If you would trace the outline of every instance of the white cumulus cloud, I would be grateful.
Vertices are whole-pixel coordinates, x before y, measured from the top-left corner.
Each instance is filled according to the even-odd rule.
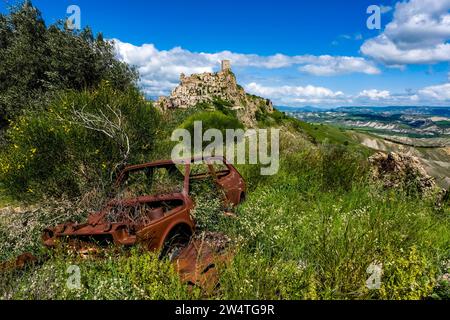
[[[450,39],[450,0],[411,0],[403,2],[396,3],[393,20],[388,24],[382,34],[374,38],[368,40],[361,46],[361,52],[367,56],[371,57],[388,65],[421,64],[426,64],[450,61],[450,45],[448,42]]]
[[[219,62],[224,59],[231,60],[233,67],[241,68],[251,67],[265,69],[275,69],[293,67],[297,67],[300,72],[318,76],[330,76],[351,73],[377,74],[381,71],[372,63],[361,57],[356,57],[321,55],[322,56],[306,55],[289,56],[282,54],[277,54],[269,56],[262,56],[254,54],[243,54],[226,51],[215,53],[197,53],[178,47],[168,50],[159,50],[152,44],[145,44],[138,46],[113,39],[118,59],[136,67],[140,75],[142,88],[147,95],[154,96],[164,95],[177,85],[180,73],[188,75],[195,73],[211,72],[219,67]]]
[[[418,94],[421,98],[425,99],[441,101],[446,101],[450,103],[450,83],[446,83],[446,84],[431,86],[426,87],[420,90],[419,90]]]
[[[358,97],[363,98],[367,98],[371,100],[377,100],[386,99],[390,97],[390,92],[386,90],[382,90],[382,91],[376,89],[372,89],[370,90],[363,90],[358,96]]]
[[[380,70],[375,66],[363,58],[353,57],[344,57],[322,56],[314,57],[309,64],[299,67],[299,70],[310,74],[322,76],[345,74],[352,73],[379,74]]]
[[[264,85],[253,82],[244,87],[248,92],[272,99],[275,105],[290,106],[303,106],[307,105],[322,106],[384,106],[395,105],[402,106],[439,105],[444,106],[450,104],[450,83],[426,87],[413,92],[403,93],[393,93],[387,90],[369,89],[363,90],[357,94],[347,94],[341,91],[336,91],[324,87],[308,85],[304,86],[276,86]]]
[[[298,105],[311,104],[328,105],[338,103],[345,100],[346,98],[343,92],[339,91],[333,91],[327,88],[314,86],[310,85],[304,86],[266,86],[252,82],[244,87],[248,92],[265,97],[269,97],[274,100],[277,104],[284,105]]]

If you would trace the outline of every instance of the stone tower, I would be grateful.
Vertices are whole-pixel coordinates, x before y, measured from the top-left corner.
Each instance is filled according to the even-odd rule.
[[[231,69],[231,64],[230,60],[222,60],[221,65],[221,69],[222,73],[224,71],[230,71]]]

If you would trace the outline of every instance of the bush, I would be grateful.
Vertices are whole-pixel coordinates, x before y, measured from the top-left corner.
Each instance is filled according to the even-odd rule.
[[[220,287],[206,298],[221,299],[408,299],[445,298],[449,288],[442,284],[433,291],[440,274],[449,272],[441,269],[443,260],[448,260],[448,252],[450,220],[449,215],[435,215],[432,209],[435,203],[398,192],[384,191],[368,183],[364,175],[364,162],[355,150],[326,145],[313,146],[299,137],[282,133],[280,173],[272,177],[260,177],[256,166],[242,165],[238,167],[249,187],[246,200],[237,210],[237,219],[223,218],[221,203],[216,199],[210,185],[199,184],[191,189],[202,196],[196,198],[197,208],[193,213],[201,229],[212,230],[225,234],[232,239],[233,258],[228,264],[218,266],[220,273]],[[5,298],[78,299],[188,299],[201,297],[198,291],[190,291],[182,284],[167,261],[158,261],[155,254],[132,251],[132,253],[108,254],[105,259],[82,260],[58,254],[41,266],[36,266],[22,273],[0,275],[0,294]],[[37,225],[49,224],[52,214],[40,214],[40,218],[16,219],[12,216],[5,220],[0,232],[0,240],[5,252],[2,259],[8,259],[22,250],[38,251]],[[82,272],[82,290],[70,291],[65,286],[67,267],[72,264],[78,265]],[[365,284],[370,275],[366,272],[371,264],[382,264],[381,289],[369,290]],[[11,231],[19,228],[25,220],[32,224],[22,232]]]
[[[335,190],[340,188],[349,191],[355,183],[362,181],[367,178],[368,166],[367,161],[363,154],[354,151],[345,146],[329,144],[323,144],[319,146],[321,150],[322,178],[322,186],[324,190]]]
[[[7,15],[0,14],[0,129],[7,124],[7,120],[15,120],[26,110],[39,110],[47,106],[46,101],[60,90],[72,89],[79,90],[96,88],[102,81],[106,80],[110,81],[113,87],[122,90],[135,83],[137,78],[136,72],[126,64],[115,59],[115,54],[113,46],[110,42],[104,40],[100,33],[95,38],[89,27],[79,32],[68,30],[61,22],[47,27],[39,10],[28,1],[24,1],[22,4],[12,7]]]
[[[94,208],[83,208],[82,203],[74,203],[66,200],[52,201],[45,200],[41,202],[39,207],[16,210],[11,208],[0,211],[0,261],[4,261],[13,260],[20,255],[24,253],[30,253],[36,256],[40,256],[43,252],[42,235],[43,230],[48,227],[69,221],[83,223],[87,217],[89,210]]]
[[[232,111],[233,105],[233,104],[227,101],[223,100],[219,98],[216,98],[213,102],[213,106],[216,110],[221,112],[227,116],[236,117],[236,113],[233,109]]]
[[[209,179],[205,181],[192,181],[190,187],[190,192],[195,204],[195,208],[191,214],[195,221],[197,230],[216,231],[220,231],[220,223],[227,219],[224,216],[225,205],[223,199],[223,195],[221,191],[213,181]]]
[[[217,129],[221,131],[225,134],[226,129],[243,129],[244,127],[237,118],[227,115],[226,115],[220,111],[215,111],[211,112],[205,111],[193,115],[188,118],[182,123],[181,128],[187,129],[193,136],[194,130],[194,122],[198,121],[202,121],[203,132],[204,132],[210,129]]]
[[[11,124],[11,128],[7,132],[8,145],[4,151],[0,153],[0,180],[7,192],[16,196],[25,193],[37,195],[42,194],[57,196],[64,194],[73,197],[93,188],[104,189],[110,184],[112,175],[120,166],[126,163],[142,162],[148,158],[153,146],[155,133],[159,122],[159,114],[151,104],[145,101],[137,89],[130,88],[124,92],[113,89],[107,82],[97,89],[90,91],[63,93],[49,105],[48,111],[40,112],[30,112]]]
[[[416,246],[412,246],[408,250],[402,251],[402,255],[395,255],[388,249],[383,258],[388,262],[384,264],[383,277],[381,287],[378,293],[381,299],[397,300],[401,299],[412,300],[419,300],[428,297],[432,294],[434,286],[436,285],[435,270],[427,258],[425,253],[419,252]]]

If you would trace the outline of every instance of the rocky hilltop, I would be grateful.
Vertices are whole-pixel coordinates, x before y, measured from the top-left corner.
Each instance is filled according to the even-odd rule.
[[[226,60],[222,62],[222,67],[220,71],[215,73],[210,73],[194,74],[190,76],[180,75],[180,85],[176,87],[168,97],[160,97],[155,104],[164,110],[176,108],[190,108],[202,103],[210,103],[218,99],[226,101],[231,104],[230,108],[236,111],[237,116],[246,126],[251,127],[255,126],[258,113],[273,113],[273,105],[270,100],[248,94],[245,91],[241,86],[237,84],[236,78],[230,67],[230,62]]]

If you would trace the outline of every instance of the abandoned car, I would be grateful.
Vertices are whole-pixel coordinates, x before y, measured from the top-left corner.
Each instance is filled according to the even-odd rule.
[[[119,175],[115,184],[116,195],[102,210],[89,216],[88,220],[85,224],[66,223],[45,230],[43,234],[43,240],[46,247],[54,247],[58,239],[65,239],[86,242],[94,241],[99,244],[106,243],[113,243],[117,245],[129,246],[139,243],[143,244],[150,250],[161,250],[162,254],[167,254],[174,245],[181,242],[187,243],[195,230],[195,222],[191,216],[191,212],[195,205],[190,193],[190,186],[197,181],[210,179],[222,193],[224,202],[230,206],[236,206],[245,198],[246,186],[244,180],[236,169],[224,157],[210,157],[205,159],[192,159],[178,163],[168,160],[126,167]]]

